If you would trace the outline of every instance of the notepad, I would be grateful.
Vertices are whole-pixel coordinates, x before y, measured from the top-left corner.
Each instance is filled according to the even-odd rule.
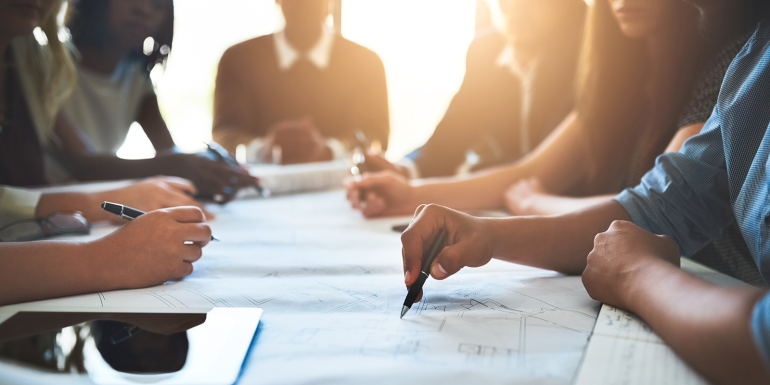
[[[337,160],[339,161],[321,162],[293,165],[269,165],[263,164],[249,165],[249,170],[252,175],[260,178],[263,187],[267,188],[272,194],[285,194],[322,191],[334,189],[342,187],[344,180],[351,175],[351,163],[346,160]],[[247,198],[257,196],[256,190],[246,189],[243,193],[239,194],[239,198]]]

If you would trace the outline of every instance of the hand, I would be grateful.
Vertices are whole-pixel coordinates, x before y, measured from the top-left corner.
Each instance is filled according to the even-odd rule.
[[[535,201],[542,196],[548,193],[536,177],[526,180],[522,180],[510,186],[505,193],[505,205],[513,215],[537,215],[530,210],[535,205]]]
[[[389,162],[380,152],[371,151],[371,150],[366,153],[366,171],[368,172],[391,171],[397,173],[405,178],[409,179],[411,176],[409,171],[406,167]]]
[[[332,160],[333,154],[330,148],[326,145],[326,141],[310,118],[304,118],[296,120],[286,120],[279,122],[270,128],[266,137],[265,145],[260,154],[264,161],[271,163],[273,162],[272,156],[274,147],[279,146],[281,150],[281,164],[291,164],[306,163]]]
[[[587,257],[587,265],[582,276],[583,283],[591,297],[598,301],[622,308],[631,310],[636,279],[645,276],[650,267],[660,263],[669,263],[678,267],[680,258],[678,245],[668,236],[655,235],[639,227],[631,222],[623,221],[614,221],[607,231],[596,235],[594,242],[594,248]]]
[[[242,168],[234,168],[225,162],[211,159],[203,154],[194,154],[176,153],[158,157],[163,163],[163,167],[160,172],[169,175],[173,175],[185,178],[193,182],[198,190],[198,196],[216,201],[221,204],[227,203],[234,198],[239,189],[253,185],[258,180]]]
[[[94,193],[94,201],[100,204],[103,200],[126,205],[144,211],[152,211],[165,208],[183,206],[196,206],[203,211],[207,219],[212,219],[213,215],[205,210],[202,205],[191,197],[197,193],[197,189],[190,181],[176,177],[155,177],[146,179],[128,187],[96,193]],[[120,223],[124,221],[112,214],[94,207],[93,215],[86,214],[87,218],[92,221],[108,220]]]
[[[488,263],[495,254],[494,240],[488,224],[489,219],[475,217],[437,205],[420,205],[416,211],[415,216],[408,227],[401,236],[403,246],[402,253],[405,276],[404,280],[408,289],[417,279],[421,269],[423,255],[429,250],[440,229],[445,228],[449,233],[445,247],[435,259],[431,267],[430,275],[435,279],[442,280],[456,273],[463,267],[479,267]],[[422,296],[422,292],[415,301],[419,301]]]
[[[139,288],[158,285],[171,280],[177,280],[189,275],[193,272],[192,264],[202,256],[202,248],[210,242],[211,229],[204,221],[203,211],[196,207],[179,207],[153,211],[139,217],[112,233],[88,244],[90,255],[101,256],[106,265],[93,270],[110,277],[107,281],[116,286],[112,289],[124,289]],[[185,244],[188,240],[193,244]]]
[[[365,217],[374,217],[392,215],[408,215],[418,206],[415,190],[404,177],[391,171],[387,171],[369,174],[365,174],[362,179],[348,179],[345,184],[347,197],[353,208],[361,211]],[[362,204],[360,195],[363,190],[366,194],[366,204]]]

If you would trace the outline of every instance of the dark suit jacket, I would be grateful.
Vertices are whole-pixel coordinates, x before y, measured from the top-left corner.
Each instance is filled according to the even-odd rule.
[[[356,129],[363,131],[370,140],[378,139],[386,148],[389,135],[389,120],[387,94],[384,69],[381,61],[375,53],[340,36],[335,36],[327,69],[320,70],[307,61],[299,60],[287,72],[280,72],[272,35],[266,35],[243,42],[229,48],[223,55],[219,64],[215,90],[213,131],[214,139],[232,152],[238,144],[250,142],[254,138],[264,136],[272,125],[280,121],[310,116],[324,136],[335,138],[352,143]]]
[[[454,97],[443,118],[426,144],[407,156],[415,162],[421,177],[429,177],[453,175],[466,159],[466,153],[473,149],[481,160],[473,169],[479,169],[514,161],[523,157],[520,128],[520,118],[522,103],[521,81],[508,69],[496,64],[506,44],[506,38],[495,31],[476,37],[468,50],[465,76],[459,92]],[[529,119],[529,149],[535,149],[570,112],[574,106],[574,78],[577,63],[582,22],[569,34],[565,33],[558,43],[544,49],[535,75]]]

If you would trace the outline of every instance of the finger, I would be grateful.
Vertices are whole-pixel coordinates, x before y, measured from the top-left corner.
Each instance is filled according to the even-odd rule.
[[[460,244],[445,247],[435,259],[431,267],[431,276],[437,280],[443,280],[456,273],[465,266],[464,260],[464,256],[468,255],[467,246],[466,248],[462,241]]]
[[[178,267],[175,273],[176,276],[175,279],[178,280],[182,278],[186,277],[192,274],[194,270],[192,263],[188,262],[181,262],[178,266]]]
[[[369,191],[371,192],[367,192],[367,201],[366,205],[361,205],[360,209],[363,215],[368,218],[380,216],[385,213],[387,208],[387,204],[385,200],[381,196],[374,192]]]
[[[426,242],[438,233],[434,220],[425,214],[425,209],[419,216],[402,234],[401,237],[403,248],[403,263],[406,269],[405,282],[409,286],[416,280],[421,268],[424,251],[426,247]]]
[[[355,209],[359,209],[361,208],[360,199],[360,190],[356,189],[348,189],[347,191],[347,195],[349,202],[350,200],[351,206]]]
[[[197,194],[197,190],[193,183],[186,179],[175,177],[164,177],[159,179],[174,190],[185,192],[193,195]]]
[[[186,249],[183,257],[183,261],[191,263],[198,261],[202,256],[202,246],[196,243],[192,243],[194,244],[189,244],[183,245]]]
[[[210,242],[212,233],[210,226],[204,223],[186,223],[180,225],[178,238],[181,243],[188,242],[192,242],[202,247],[206,246]]]
[[[183,206],[185,207],[180,207],[164,209],[171,215],[171,217],[175,220],[180,223],[199,223],[205,221],[205,216],[203,212],[199,207],[191,206]]]

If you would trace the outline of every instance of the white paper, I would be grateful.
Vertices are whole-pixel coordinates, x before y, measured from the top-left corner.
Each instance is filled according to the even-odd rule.
[[[351,176],[351,163],[346,160],[337,160],[339,161],[321,162],[282,166],[278,165],[260,164],[248,165],[251,174],[260,178],[262,186],[266,188],[273,194],[283,194],[305,192],[314,192],[340,188],[345,178]],[[244,198],[256,196],[256,192],[248,189],[239,195]]]
[[[576,385],[609,385],[614,384],[637,385],[680,385],[704,385],[709,384],[679,358],[674,351],[665,344],[649,325],[633,313],[607,305],[602,305]],[[748,285],[683,257],[681,261],[682,269],[716,284],[727,286],[745,286]]]
[[[195,272],[183,281],[145,289],[99,293],[38,302],[24,306],[149,307],[172,308],[226,306],[259,307],[265,310],[240,382],[266,384],[385,384],[466,383],[569,384],[574,379],[600,306],[588,297],[579,277],[564,277],[552,272],[494,261],[483,268],[467,269],[444,281],[429,280],[425,286],[425,297],[401,320],[399,315],[406,292],[403,282],[400,236],[390,226],[408,221],[408,217],[366,221],[350,207],[340,191],[256,200],[235,201],[221,208],[214,208],[217,219],[210,225],[222,242],[212,242],[195,265]]]

